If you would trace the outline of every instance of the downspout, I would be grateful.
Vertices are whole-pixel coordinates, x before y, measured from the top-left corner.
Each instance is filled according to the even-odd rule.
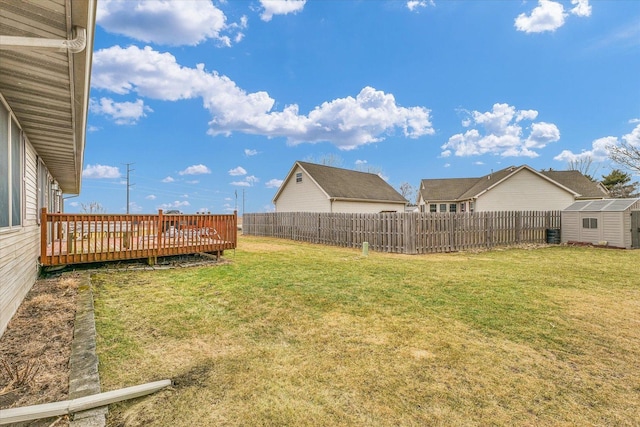
[[[85,28],[79,27],[75,27],[76,37],[70,40],[64,39],[51,39],[34,37],[12,36],[6,36],[0,35],[0,49],[5,50],[21,50],[25,48],[40,49],[51,49],[61,51],[67,51],[71,53],[78,53],[83,51],[86,47],[86,36],[87,32]]]

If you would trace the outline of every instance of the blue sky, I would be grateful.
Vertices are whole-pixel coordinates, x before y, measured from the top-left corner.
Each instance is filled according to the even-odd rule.
[[[342,167],[379,172],[394,188],[406,181],[416,188],[422,178],[477,177],[508,166],[526,164],[538,169],[566,169],[569,161],[592,157],[597,177],[610,171],[606,147],[623,141],[640,145],[640,0],[554,0],[524,1],[442,0],[337,0],[115,1],[99,0],[93,62],[91,98],[81,196],[66,199],[65,211],[78,212],[83,204],[98,202],[110,213],[126,212],[126,163],[130,164],[130,213],[155,213],[157,209],[224,213],[243,209],[247,212],[272,211],[272,198],[295,161],[338,157]]]

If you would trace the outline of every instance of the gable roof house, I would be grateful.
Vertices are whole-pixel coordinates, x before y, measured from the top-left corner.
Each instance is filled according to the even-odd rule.
[[[511,166],[479,178],[429,179],[422,179],[418,193],[418,204],[421,212],[463,212],[486,211],[535,211],[562,210],[577,200],[602,199],[608,197],[608,191],[599,183],[594,183],[578,171],[537,171],[526,165],[517,167]]]
[[[0,0],[0,336],[37,277],[40,246],[40,209],[45,207],[50,211],[62,211],[62,193],[78,194],[80,190],[85,142],[96,5],[96,0],[71,1],[67,0],[47,0],[32,2],[21,0]]]
[[[404,212],[407,200],[377,174],[356,171],[310,163],[297,161],[293,166],[273,198],[273,202],[276,208],[276,212],[319,212],[354,213]]]

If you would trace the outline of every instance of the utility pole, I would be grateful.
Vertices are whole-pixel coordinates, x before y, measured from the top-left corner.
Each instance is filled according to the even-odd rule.
[[[245,206],[245,190],[243,187],[243,192],[242,197],[243,195],[242,202],[242,216],[244,216]]]
[[[131,168],[129,167],[135,163],[126,163],[127,169],[127,174],[126,178],[127,182],[126,187],[127,192],[126,193],[126,214],[128,215],[130,212],[130,187],[136,184],[130,184],[130,172],[134,171],[134,169],[129,169]]]

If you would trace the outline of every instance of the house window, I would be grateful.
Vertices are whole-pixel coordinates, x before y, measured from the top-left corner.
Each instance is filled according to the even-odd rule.
[[[445,204],[440,204],[440,212],[447,212],[447,205]]]
[[[583,228],[588,229],[598,229],[597,218],[583,218],[582,223],[583,221]]]
[[[460,204],[460,210],[463,214],[466,210],[466,202],[464,202]]]
[[[21,181],[22,171],[22,164],[21,160],[22,156],[21,131],[16,122],[12,119],[8,109],[0,102],[0,228],[19,226],[21,224],[22,204],[22,199],[21,195],[22,187]]]
[[[454,203],[449,205],[449,211],[453,213],[457,212],[457,204]]]
[[[296,183],[301,183],[302,181],[302,174],[303,173],[299,172],[297,173],[296,174]]]
[[[470,213],[473,213],[475,210],[475,202],[471,201],[470,203],[469,201],[469,209]]]
[[[430,212],[433,213],[437,212],[437,205],[435,204],[430,204]]]

